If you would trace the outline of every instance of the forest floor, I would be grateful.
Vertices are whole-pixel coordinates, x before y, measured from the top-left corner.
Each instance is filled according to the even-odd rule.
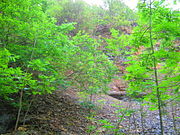
[[[18,131],[13,134],[20,135],[92,135],[96,132],[97,135],[114,135],[114,133],[110,131],[108,132],[98,120],[109,120],[111,124],[116,124],[116,126],[122,134],[131,135],[137,135],[141,134],[150,135],[156,135],[160,134],[158,111],[149,111],[147,106],[142,107],[138,102],[131,99],[126,96],[122,97],[120,100],[112,97],[108,95],[95,95],[92,97],[94,105],[95,105],[93,109],[88,109],[88,104],[84,104],[83,97],[78,96],[78,94],[73,90],[68,90],[63,92],[58,90],[52,94],[48,95],[38,96],[38,100],[33,102],[31,110],[26,118],[24,126],[19,126]],[[163,118],[165,135],[179,135],[174,130],[173,121],[171,111],[172,108],[169,106],[165,108],[166,114]],[[122,117],[126,110],[133,110],[132,114],[128,116],[124,116],[122,121],[117,125],[117,121],[121,119],[118,115]],[[176,117],[180,117],[179,111],[177,106],[173,112],[176,113]],[[177,131],[180,128],[180,121],[176,120],[175,122]],[[90,132],[88,127],[93,125],[97,127]],[[92,114],[95,114],[93,120],[92,118]],[[115,112],[119,110],[118,114]],[[121,109],[124,108],[124,110]]]

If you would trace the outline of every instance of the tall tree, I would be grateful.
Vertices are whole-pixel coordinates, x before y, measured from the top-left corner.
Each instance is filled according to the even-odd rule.
[[[151,102],[153,107],[151,109],[159,109],[160,124],[161,134],[163,134],[163,121],[162,116],[163,118],[162,108],[168,101],[176,99],[178,97],[179,81],[179,63],[180,59],[178,49],[175,43],[179,34],[180,34],[178,30],[179,24],[179,13],[168,8],[163,5],[165,1],[151,1],[144,3],[144,2],[139,4],[139,13],[140,17],[138,23],[138,27],[135,28],[130,40],[129,44],[132,48],[132,53],[137,55],[131,55],[129,64],[131,65],[127,69],[128,73],[126,75],[126,79],[129,80],[129,85],[128,92],[134,95],[137,95],[143,92],[147,94],[144,98],[145,101]],[[141,50],[137,53],[134,53],[139,50]]]

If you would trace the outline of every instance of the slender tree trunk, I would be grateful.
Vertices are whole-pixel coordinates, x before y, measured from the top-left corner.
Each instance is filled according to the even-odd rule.
[[[140,108],[141,122],[142,130],[142,134],[145,135],[144,121],[144,111],[143,113],[144,109],[142,104],[140,104]]]
[[[161,98],[161,93],[159,89],[159,84],[158,80],[159,82],[158,77],[157,68],[156,64],[157,64],[155,56],[153,56],[153,64],[155,83],[157,96],[156,94],[158,102],[158,108],[160,121],[161,135],[163,135],[164,130],[163,127],[162,113]],[[155,52],[154,45],[153,45],[152,30],[152,1],[150,0],[150,8],[149,6],[150,12],[150,23],[149,21],[150,29],[150,42],[152,54],[152,56]]]
[[[178,134],[178,132],[176,124],[176,118],[175,120],[176,114],[176,110],[173,103],[171,105],[172,112],[173,124],[173,125],[175,133]]]
[[[37,96],[32,96],[32,98],[29,104],[26,112],[24,116],[23,125],[25,125],[26,119],[27,116],[30,110],[30,108],[32,104],[36,97]]]
[[[20,93],[19,104],[19,108],[16,121],[15,128],[15,132],[17,130],[19,122],[21,112],[22,108],[22,101],[23,95],[23,91],[22,89]]]

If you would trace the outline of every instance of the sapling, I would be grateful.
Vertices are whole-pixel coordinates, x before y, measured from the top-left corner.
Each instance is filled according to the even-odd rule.
[[[20,116],[22,108],[22,102],[23,94],[23,90],[21,90],[20,93],[19,103],[19,107],[16,121],[15,128],[14,127],[15,131],[17,130],[20,118]]]
[[[144,118],[145,112],[144,111],[144,107],[140,102],[140,112],[141,120],[142,134],[145,135],[145,131],[144,122]]]
[[[118,109],[114,112],[116,113],[116,117],[118,117],[119,118],[115,124],[116,125],[114,130],[114,134],[117,135],[119,134],[120,130],[120,129],[124,128],[121,126],[122,123],[125,119],[125,117],[130,117],[134,112],[134,110],[130,109],[131,105],[129,105],[125,107],[121,105],[112,104],[112,106],[116,107]]]
[[[171,114],[172,112],[171,116],[172,114],[173,124],[174,131],[177,135],[178,133],[176,122],[176,104],[175,106],[176,102],[173,103],[172,101],[171,106]]]
[[[179,33],[176,29],[178,29],[179,23],[178,24],[179,18],[176,12],[164,7],[163,2],[165,1],[153,1],[149,0],[147,5],[147,2],[139,4],[139,13],[140,17],[139,25],[135,28],[133,33],[128,40],[129,40],[128,45],[132,46],[131,47],[132,54],[129,58],[129,65],[126,69],[128,73],[126,73],[126,78],[129,82],[129,86],[126,91],[132,95],[140,95],[145,92],[144,100],[152,105],[151,110],[158,110],[160,130],[161,134],[162,135],[164,134],[163,123],[163,107],[166,106],[166,101],[172,99],[172,95],[167,91],[173,91],[178,89],[179,75],[178,70],[179,72],[178,63],[180,58],[175,56],[178,55],[175,48],[174,41]],[[139,49],[143,48],[143,50]]]

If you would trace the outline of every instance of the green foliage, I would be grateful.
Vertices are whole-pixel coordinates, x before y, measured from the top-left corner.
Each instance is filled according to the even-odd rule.
[[[95,34],[96,30],[99,25],[108,25],[114,28],[115,28],[121,25],[130,25],[130,24],[136,17],[134,12],[128,7],[123,3],[117,0],[106,0],[104,1],[104,5],[102,5],[102,7],[94,5],[90,5],[85,2],[86,1],[80,0],[52,0],[50,1],[49,2],[49,8],[47,8],[47,13],[57,19],[57,24],[60,25],[64,23],[69,23],[75,22],[77,23],[74,30],[69,33],[72,35],[74,35],[80,31],[84,31],[91,34]]]
[[[18,76],[24,76],[20,79],[27,81],[25,84],[22,80],[21,86],[22,85],[22,90],[24,86],[28,89],[34,89],[27,92],[27,93],[40,94],[47,93],[45,92],[50,92],[54,89],[50,83],[54,79],[52,73],[48,74],[49,70],[47,71],[49,64],[48,52],[52,44],[49,43],[53,40],[45,40],[53,38],[53,34],[57,28],[54,24],[54,20],[47,17],[43,10],[43,1],[34,1],[28,0],[30,1],[21,0],[13,1],[9,0],[1,3],[0,6],[2,10],[0,18],[1,28],[1,32],[0,37],[1,47],[4,47],[16,57],[19,58],[11,64],[7,65],[12,67],[12,69],[19,69]],[[21,89],[13,85],[17,84],[15,83],[21,81],[19,78],[18,80],[10,79],[10,83],[16,93]],[[7,94],[12,92],[10,90],[6,90]],[[32,84],[33,86],[29,85]]]
[[[115,61],[117,61],[120,59],[118,58],[124,59],[126,58],[125,53],[126,49],[125,51],[124,40],[126,37],[126,35],[124,35],[117,30],[113,29],[111,29],[111,34],[112,38],[106,38],[105,40],[107,44],[105,47],[106,53],[109,56],[113,56]]]
[[[42,0],[38,1],[30,0],[15,0],[17,1],[8,0],[0,3],[1,12],[0,13],[0,43],[1,51],[0,56],[1,68],[0,66],[1,73],[0,77],[1,83],[1,96],[12,97],[11,93],[17,93],[21,90],[24,90],[25,95],[50,93],[59,86],[63,88],[73,86],[90,94],[107,91],[107,86],[116,70],[112,62],[108,61],[106,56],[98,48],[100,45],[96,40],[85,34],[80,32],[80,33],[73,37],[68,36],[69,32],[75,29],[76,23],[65,23],[61,25],[56,25],[56,20],[51,15],[57,16],[54,14],[57,7],[54,7],[54,1],[50,1]],[[86,4],[79,0],[78,3],[70,3],[73,4],[81,5],[81,9],[84,10]],[[68,1],[64,1],[62,4],[66,5]],[[60,7],[57,11],[61,11]],[[72,72],[72,74],[68,74],[68,72]],[[74,5],[68,5],[71,7]]]
[[[131,48],[131,54],[135,54],[139,50],[139,55],[131,55],[128,63],[131,65],[127,69],[128,73],[126,74],[126,78],[129,82],[128,90],[130,94],[134,94],[137,95],[146,91],[147,95],[143,98],[147,101],[151,102],[157,106],[157,90],[156,92],[157,86],[160,92],[160,98],[162,102],[166,102],[178,96],[178,93],[174,93],[175,90],[179,89],[179,81],[178,83],[179,77],[179,63],[180,59],[178,50],[175,43],[179,34],[178,28],[179,26],[179,13],[168,8],[163,7],[162,2],[154,1],[152,7],[153,5],[152,14],[152,30],[149,26],[149,20],[150,16],[149,9],[145,4],[140,4],[139,7],[140,7],[139,12],[140,18],[138,22],[138,27],[135,28],[132,35],[130,37],[128,44]],[[158,74],[158,87],[156,84],[154,76],[154,70],[157,70]],[[151,41],[149,38],[150,29],[152,32],[152,36],[153,42],[152,40],[153,49],[151,45]],[[155,66],[154,64],[155,61]]]
[[[84,108],[89,109],[95,109],[96,108],[95,104],[91,103],[93,102],[88,101],[84,101],[79,104]]]
[[[97,124],[96,126],[92,125],[93,126],[88,126],[88,133],[93,134],[93,133],[96,134],[101,134],[99,133],[107,134],[122,135],[123,133],[122,134],[121,130],[123,127],[121,125],[123,120],[124,122],[125,118],[126,117],[130,117],[135,111],[131,109],[130,110],[128,106],[124,106],[114,103],[116,104],[112,104],[110,105],[117,108],[115,112],[114,111],[116,118],[117,116],[116,122],[111,122],[111,120],[109,119],[100,119],[96,118],[96,113],[95,115],[91,115],[88,117],[86,118],[91,121],[92,121],[92,122]]]
[[[79,31],[85,31],[89,33],[92,33],[94,28],[95,28],[95,20],[96,20],[95,16],[93,12],[95,12],[92,10],[95,10],[93,6],[91,6],[82,0],[63,0],[59,1],[57,0],[53,0],[52,2],[51,0],[51,5],[48,11],[47,10],[48,14],[49,14],[53,16],[57,19],[57,24],[60,25],[64,23],[75,22],[76,22],[76,29],[75,29],[70,33],[73,35],[74,35]],[[96,6],[95,8],[97,8]]]
[[[96,130],[96,126],[92,125],[90,126],[88,126],[88,128],[87,132],[90,133]]]
[[[72,65],[73,66],[69,68],[69,70],[73,70],[74,73],[72,79],[76,81],[74,81],[75,85],[81,89],[84,89],[87,93],[91,94],[100,92],[107,91],[108,87],[107,86],[116,70],[117,70],[111,61],[108,60],[106,55],[104,55],[102,51],[97,48],[100,46],[96,40],[89,37],[90,36],[86,35],[80,33],[73,37],[73,43],[76,47],[76,50],[74,50],[75,53],[71,59],[71,63],[68,65]]]
[[[9,63],[12,62],[16,62],[15,57],[6,49],[0,49],[0,85],[1,83],[0,87],[1,93],[0,91],[0,96],[4,96],[2,97],[9,99],[8,95],[11,94],[18,93],[20,90],[31,91],[29,90],[33,91],[33,87],[37,85],[37,83],[36,81],[32,79],[31,74],[23,72],[20,67],[15,68],[11,67],[9,67]]]
[[[106,10],[105,11],[106,13],[104,19],[105,20],[109,23],[110,23],[110,21],[114,28],[115,27],[116,27],[124,25],[130,25],[131,21],[136,20],[136,16],[134,12],[126,5],[121,1],[119,0],[102,0],[104,1],[104,5]]]

